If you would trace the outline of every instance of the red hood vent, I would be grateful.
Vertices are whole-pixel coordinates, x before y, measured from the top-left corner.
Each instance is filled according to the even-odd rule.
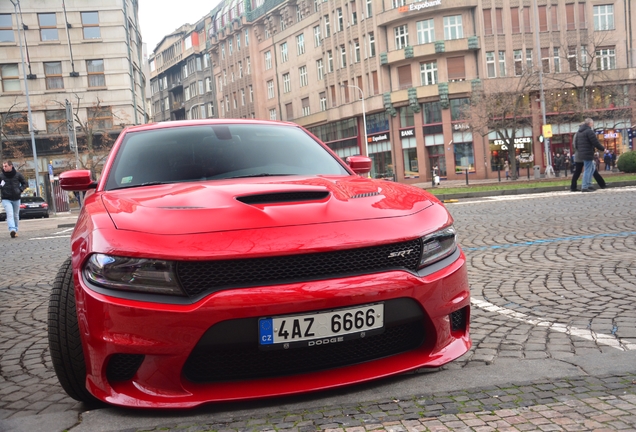
[[[380,192],[376,191],[377,192],[373,192],[358,194],[351,196],[352,199],[360,198],[371,197],[380,195]]]
[[[251,195],[237,197],[236,199],[241,202],[252,205],[272,204],[290,202],[322,201],[330,195],[330,192],[326,191],[295,191],[291,192],[284,192],[270,193]]]

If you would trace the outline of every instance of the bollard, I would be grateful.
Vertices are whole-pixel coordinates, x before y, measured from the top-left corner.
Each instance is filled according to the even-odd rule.
[[[527,178],[530,179],[530,168],[528,163],[527,170]]]
[[[498,181],[501,182],[500,165],[498,165],[497,174],[498,172]]]
[[[468,174],[468,170],[467,168],[465,172],[466,178],[466,185],[469,185]]]
[[[432,181],[432,185],[433,187],[437,186],[435,184],[435,172],[432,168],[431,172],[432,176],[431,181]]]

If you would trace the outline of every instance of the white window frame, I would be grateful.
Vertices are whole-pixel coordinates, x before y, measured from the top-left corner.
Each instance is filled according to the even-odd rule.
[[[596,50],[597,68],[599,70],[612,70],[616,69],[616,52],[615,48],[602,48]]]
[[[264,53],[265,59],[265,69],[268,70],[272,68],[272,62],[271,55],[271,51],[268,51]]]
[[[444,40],[450,40],[461,39],[464,37],[463,32],[462,15],[455,15],[451,16],[447,16],[443,17],[444,29]]]
[[[319,25],[313,28],[314,32],[314,46],[317,47],[321,45],[322,43],[321,34],[321,30]]]
[[[344,20],[343,15],[342,8],[337,8],[336,12],[337,33],[344,30]]]
[[[423,86],[428,85],[432,85],[437,84],[438,80],[437,70],[437,61],[428,62],[420,63],[420,69],[421,85]]]
[[[496,71],[495,56],[495,52],[493,51],[488,51],[490,52],[486,52],[486,73],[488,78],[496,78]]]
[[[395,45],[396,50],[402,49],[408,46],[408,26],[405,24],[400,26],[394,27]]]
[[[340,48],[340,66],[341,68],[345,68],[346,66],[346,49],[345,45],[341,45]]]
[[[269,80],[268,82],[267,80],[267,95],[268,99],[273,99],[274,97],[274,82],[273,80]]]
[[[323,59],[321,58],[316,61],[317,72],[317,76],[318,80],[323,80],[324,78],[325,73],[324,70],[324,66]]]
[[[287,42],[284,42],[280,44],[280,51],[281,59],[281,63],[284,63],[288,61],[288,47]]]
[[[297,43],[297,55],[302,55],[305,53],[304,34],[305,33],[300,33],[302,34],[297,35],[296,39]]]
[[[327,69],[328,73],[332,73],[334,71],[333,56],[332,50],[328,50],[327,53]]]
[[[614,15],[614,4],[607,4],[605,5],[593,5],[594,29],[596,31],[604,31],[615,30]]]
[[[288,93],[291,92],[291,81],[290,74],[288,73],[286,73],[282,75],[283,83],[283,91],[284,93]]]
[[[431,43],[435,42],[434,21],[433,19],[429,19],[425,20],[416,22],[417,28],[417,36],[418,44],[424,44]]]
[[[302,66],[300,67],[299,68],[299,75],[300,87],[304,87],[308,85],[308,79],[307,68],[306,66]]]

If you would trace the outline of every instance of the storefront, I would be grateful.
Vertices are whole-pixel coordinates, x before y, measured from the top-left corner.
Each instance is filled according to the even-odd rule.
[[[491,155],[491,169],[494,173],[499,170],[503,170],[505,160],[510,161],[513,156],[524,168],[528,163],[533,163],[534,159],[532,151],[532,137],[527,136],[525,137],[518,137],[514,139],[514,144],[511,149],[508,143],[501,139],[495,139],[490,141],[489,143]]]
[[[389,132],[368,136],[368,148],[369,156],[372,160],[372,167],[371,176],[375,178],[395,180],[392,158],[391,147],[390,134]]]
[[[419,178],[419,165],[417,155],[417,148],[414,128],[400,130],[400,136],[402,151],[404,166],[404,179],[415,178]]]

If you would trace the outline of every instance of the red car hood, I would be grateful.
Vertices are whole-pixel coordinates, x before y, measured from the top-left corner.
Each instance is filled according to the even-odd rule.
[[[239,184],[236,180],[178,183],[109,191],[102,194],[103,203],[117,229],[160,234],[188,234],[234,230],[317,224],[358,220],[397,217],[412,214],[432,205],[427,193],[416,188],[396,183],[369,179],[356,176],[342,177],[282,177],[241,179]]]

